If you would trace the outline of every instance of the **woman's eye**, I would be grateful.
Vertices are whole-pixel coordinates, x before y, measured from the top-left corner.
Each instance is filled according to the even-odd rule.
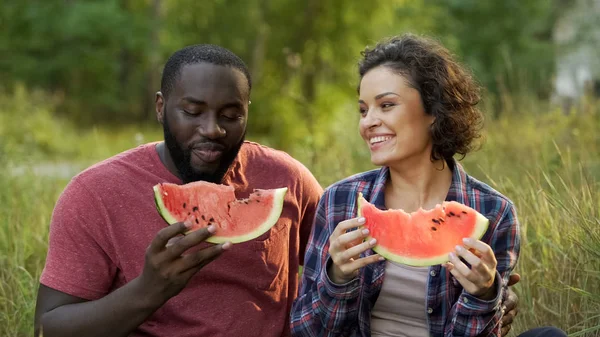
[[[384,109],[390,108],[391,107],[395,105],[391,103],[384,103],[380,106]]]

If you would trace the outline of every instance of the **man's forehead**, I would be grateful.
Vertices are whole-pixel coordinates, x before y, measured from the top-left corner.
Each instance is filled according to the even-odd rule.
[[[243,73],[239,70],[230,66],[217,65],[205,62],[199,63],[187,64],[182,67],[175,85],[174,91],[179,94],[193,94],[191,93],[212,95],[212,92],[218,90],[229,95],[244,96],[248,91],[248,82]]]

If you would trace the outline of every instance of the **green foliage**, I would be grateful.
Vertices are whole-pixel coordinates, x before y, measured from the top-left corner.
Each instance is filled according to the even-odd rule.
[[[29,86],[47,89],[63,96],[61,108],[70,112],[69,117],[79,121],[102,121],[113,122],[121,118],[121,113],[131,109],[130,118],[139,113],[140,105],[133,103],[145,94],[143,84],[148,49],[147,40],[149,23],[142,12],[135,13],[128,10],[118,1],[80,1],[74,2],[30,0],[3,2],[0,23],[0,41],[3,57],[0,63],[0,74],[8,87],[16,81],[24,82]]]
[[[54,113],[58,99],[43,92],[27,90],[24,86],[18,85],[11,94],[0,94],[0,164],[15,166],[32,165],[41,161],[52,161],[58,157],[61,161],[76,162],[86,164],[94,160],[112,155],[115,150],[124,150],[141,142],[158,140],[162,139],[162,130],[158,126],[152,127],[142,127],[122,125],[118,134],[114,134],[109,127],[101,126],[86,128],[77,128],[75,124],[64,118],[57,118]]]

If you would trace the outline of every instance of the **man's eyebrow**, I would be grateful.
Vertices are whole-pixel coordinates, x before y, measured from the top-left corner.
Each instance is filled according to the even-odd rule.
[[[187,101],[187,102],[199,105],[205,105],[206,103],[206,102],[196,98],[188,96],[181,98],[182,101]]]

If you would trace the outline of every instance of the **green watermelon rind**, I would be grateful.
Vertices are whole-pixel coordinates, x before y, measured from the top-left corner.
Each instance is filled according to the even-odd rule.
[[[153,187],[155,203],[157,209],[162,218],[170,225],[171,225],[177,222],[176,218],[172,216],[168,210],[166,208],[160,196],[160,184],[158,184],[154,186]]]
[[[445,254],[428,258],[415,258],[407,257],[396,254],[393,253],[386,248],[378,244],[377,244],[371,249],[388,260],[402,264],[417,267],[424,267],[441,264],[448,262],[449,258],[448,254]],[[489,225],[489,220],[478,212],[476,211],[476,219],[474,230],[470,237],[477,240],[481,239],[485,233]],[[362,199],[362,193],[359,192],[357,212],[357,217],[361,217]],[[364,240],[366,241],[371,240],[371,235]]]
[[[270,213],[266,220],[254,230],[245,234],[236,236],[222,236],[214,235],[209,237],[204,241],[215,244],[218,244],[226,242],[237,243],[245,242],[253,239],[265,233],[275,225],[280,217],[283,209],[284,199],[288,189],[287,187],[274,189],[273,197],[273,201]],[[153,187],[155,203],[158,211],[162,218],[170,225],[177,223],[178,221],[166,208],[160,195],[159,183]],[[183,234],[186,235],[192,231],[188,231]]]

